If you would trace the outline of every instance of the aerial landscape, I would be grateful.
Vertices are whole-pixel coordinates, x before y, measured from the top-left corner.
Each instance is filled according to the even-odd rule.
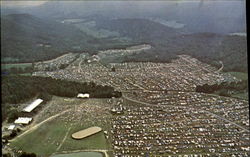
[[[168,1],[1,1],[1,81],[2,145],[2,157],[218,157],[250,157],[250,138],[247,51],[246,2],[242,0],[170,0]]]

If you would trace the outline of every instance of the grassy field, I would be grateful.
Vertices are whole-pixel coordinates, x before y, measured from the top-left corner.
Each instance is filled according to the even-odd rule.
[[[83,129],[94,126],[98,126],[105,130],[110,130],[110,125],[107,119],[110,116],[106,99],[90,99],[86,100],[64,98],[58,97],[54,97],[45,107],[39,114],[34,121],[35,124],[39,123],[45,120],[54,115],[59,114],[63,111],[68,110],[70,112],[66,112],[55,118],[51,120],[44,123],[36,129],[24,135],[13,140],[9,145],[16,150],[21,150],[26,152],[35,153],[39,156],[49,156],[55,153],[59,154],[66,151],[82,150],[97,149],[109,149],[111,146],[109,142],[105,139],[103,131],[96,134],[88,137],[81,140],[76,140],[71,137],[72,134]]]
[[[64,154],[53,155],[52,157],[102,157],[104,156],[100,153],[94,152],[80,152],[76,153]]]
[[[23,69],[27,67],[31,67],[32,65],[32,63],[17,63],[13,64],[1,64],[1,69],[4,70],[2,69],[7,69],[7,70],[12,68],[13,67],[18,68],[22,68]]]
[[[76,140],[71,137],[72,134],[79,130],[87,128],[92,126],[91,123],[87,124],[87,122],[85,126],[78,125],[74,125],[72,129],[70,129],[69,134],[66,138],[65,142],[62,145],[62,146],[59,151],[70,151],[77,150],[94,149],[107,149],[107,147],[108,143],[107,143],[103,132],[100,132],[96,134],[85,138],[80,140]]]
[[[45,124],[47,125],[43,125],[34,131],[19,138],[11,143],[10,145],[17,150],[21,150],[26,152],[35,153],[40,156],[48,156],[56,151],[57,148],[59,144],[63,139],[64,135],[66,134],[67,128],[63,123],[60,123],[55,121],[52,121]]]
[[[248,97],[248,93],[246,91],[245,93],[241,93],[233,94],[232,97],[243,99],[244,99],[248,100],[249,98]]]
[[[230,74],[235,77],[242,80],[247,80],[248,78],[248,73],[240,72],[225,72],[229,74]]]
[[[238,79],[242,80],[243,81],[248,80],[248,73],[240,72],[227,72],[225,73],[230,74]],[[231,97],[240,98],[240,99],[244,99],[248,100],[249,99],[248,96],[248,92],[244,92],[240,91],[239,92],[235,92],[237,93],[231,95]]]
[[[21,74],[18,75],[27,76],[32,76],[32,73],[23,73]]]

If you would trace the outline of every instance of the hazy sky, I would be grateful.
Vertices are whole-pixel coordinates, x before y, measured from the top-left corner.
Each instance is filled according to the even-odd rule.
[[[5,6],[11,7],[20,6],[35,6],[40,5],[46,2],[47,1],[3,1],[1,0],[1,7],[2,5]]]

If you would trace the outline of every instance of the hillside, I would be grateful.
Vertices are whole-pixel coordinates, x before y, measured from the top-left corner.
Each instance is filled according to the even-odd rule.
[[[141,61],[168,62],[178,54],[187,54],[199,59],[200,60],[209,64],[219,67],[222,65],[218,62],[221,61],[224,63],[224,71],[236,71],[247,72],[247,48],[246,44],[247,42],[246,37],[242,36],[233,35],[225,35],[213,33],[196,33],[186,34],[181,30],[177,31],[177,30],[149,20],[141,19],[117,19],[113,20],[99,20],[97,23],[97,27],[100,29],[107,29],[111,31],[117,31],[122,35],[133,39],[138,42],[145,42],[152,45],[153,47],[152,51],[139,54],[134,54],[133,56],[129,56],[124,59],[128,62]]]
[[[1,49],[2,53],[2,62],[29,62],[45,60],[51,59],[63,54],[69,51],[77,52],[82,51],[94,52],[99,48],[111,48],[122,43],[118,41],[107,39],[103,40],[99,40],[95,38],[84,33],[75,27],[66,24],[62,24],[54,21],[38,18],[28,14],[9,14],[11,15],[1,16],[1,37],[2,45]]]
[[[123,36],[129,37],[135,40],[139,40],[145,42],[154,42],[162,40],[162,38],[166,39],[170,39],[169,38],[177,35],[181,33],[179,32],[178,32],[174,29],[152,21],[145,19],[139,19],[135,18],[137,19],[124,19],[106,20],[100,20],[96,21],[97,25],[96,27],[100,29],[105,29],[118,32]]]
[[[147,43],[153,46],[152,51],[132,55],[123,59],[127,62],[137,61],[168,62],[179,54],[187,54],[199,59],[204,62],[220,67],[222,65],[218,62],[221,61],[224,63],[224,71],[236,71],[247,72],[247,63],[246,59],[247,55],[246,42],[246,37],[242,36],[233,36],[211,33],[185,33],[184,30],[171,28],[159,23],[145,19],[119,19],[97,18],[100,16],[90,16],[88,20],[96,22],[96,24],[93,28],[97,30],[106,30],[119,33],[119,37],[115,38],[111,37],[102,38],[98,38],[88,35],[76,27],[72,24],[65,24],[39,18],[33,16],[28,14],[10,14],[2,17],[2,26],[1,30],[2,34],[2,62],[30,62],[46,60],[59,56],[69,51],[74,52],[87,52],[91,54],[96,54],[100,50],[119,48],[123,48],[136,43]],[[118,39],[125,37],[134,40],[128,43]]]

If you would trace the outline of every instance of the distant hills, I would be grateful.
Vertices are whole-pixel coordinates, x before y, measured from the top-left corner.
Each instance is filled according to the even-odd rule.
[[[1,17],[1,21],[2,24],[1,29],[1,35],[2,45],[1,49],[2,55],[2,59],[7,58],[19,59],[21,61],[31,61],[32,58],[47,59],[58,55],[58,53],[65,53],[65,51],[68,51],[75,46],[79,46],[82,45],[87,46],[88,40],[94,40],[92,38],[70,26],[62,25],[56,22],[47,20],[47,21],[40,19],[28,14],[12,14]]]
[[[188,34],[184,31],[171,28],[150,20],[144,19],[112,19],[98,18],[98,16],[89,17],[88,20],[92,20],[96,22],[96,29],[106,30],[118,32],[121,37],[127,37],[133,39],[133,42],[129,43],[124,43],[118,39],[110,38],[106,38],[100,39],[86,34],[82,31],[70,24],[65,24],[49,20],[38,18],[28,14],[12,14],[1,17],[2,24],[1,28],[2,48],[1,46],[2,55],[2,62],[30,62],[46,60],[54,58],[67,52],[87,52],[94,55],[99,50],[114,48],[124,48],[130,44],[141,43],[147,43],[152,45],[153,47],[152,51],[134,55],[123,59],[126,61],[143,61],[168,62],[178,54],[188,54],[210,64],[216,66],[220,66],[219,61],[221,61],[225,64],[224,71],[247,71],[247,56],[246,37],[234,35],[223,35],[212,33],[198,33]]]
[[[7,8],[1,5],[1,14],[22,13],[26,13],[47,19],[77,18],[83,18],[94,15],[101,15],[110,19],[122,19],[126,18],[137,19],[157,19],[157,21],[175,21],[178,23],[184,24],[185,29],[192,33],[207,32],[223,34],[234,33],[246,31],[246,9],[244,0],[234,1],[225,1],[211,0],[193,1],[191,2],[179,0],[174,0],[172,1],[49,1],[39,6],[31,7]]]
[[[44,60],[50,59],[58,56],[68,51],[79,52],[85,52],[83,51],[93,52],[93,53],[99,49],[108,48],[112,48],[118,45],[124,45],[119,40],[115,41],[112,39],[104,39],[100,40],[86,34],[75,27],[70,25],[64,24],[48,19],[44,19],[38,18],[29,14],[10,14],[1,17],[1,43],[2,41],[1,52],[2,62],[28,62]]]
[[[187,54],[197,58],[204,62],[220,67],[222,65],[218,62],[221,61],[224,63],[224,71],[247,71],[247,43],[246,36],[232,35],[227,35],[212,33],[188,33],[183,30],[177,30],[149,20],[143,19],[116,19],[112,20],[99,20],[97,23],[97,27],[100,29],[107,29],[111,31],[117,31],[122,35],[133,39],[137,41],[151,44],[154,47],[151,52],[147,52],[140,54],[135,54],[132,56],[126,58],[125,61],[145,61],[164,62],[168,62],[178,54]]]

